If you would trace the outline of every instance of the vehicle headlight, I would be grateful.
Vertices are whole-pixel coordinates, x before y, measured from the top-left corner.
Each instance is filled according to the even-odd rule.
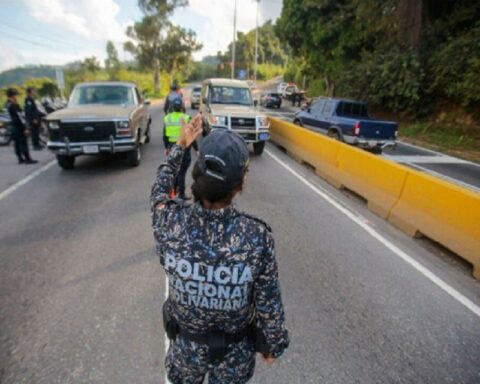
[[[214,125],[221,126],[227,126],[227,118],[224,116],[219,116],[211,115],[210,118],[210,123]]]
[[[48,123],[48,127],[53,130],[56,130],[60,128],[60,125],[58,121],[51,121]]]
[[[117,123],[117,127],[121,129],[129,128],[129,121],[127,120],[123,121],[118,121]]]
[[[257,117],[259,126],[264,127],[265,127],[269,125],[269,121],[267,117]]]

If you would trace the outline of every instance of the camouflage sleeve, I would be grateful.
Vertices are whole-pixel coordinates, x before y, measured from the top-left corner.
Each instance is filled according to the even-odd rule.
[[[158,220],[157,213],[160,207],[170,201],[170,193],[174,186],[175,180],[180,168],[184,151],[179,145],[173,145],[167,158],[165,163],[161,164],[158,169],[156,179],[152,187],[150,202],[153,222],[154,227]]]
[[[279,357],[289,345],[289,340],[288,331],[285,326],[285,318],[278,275],[278,269],[275,254],[274,240],[270,232],[267,232],[267,245],[264,253],[260,272],[256,278],[254,284],[254,297],[256,309],[256,317],[257,327],[261,329],[264,335],[270,351],[270,356],[275,357]]]

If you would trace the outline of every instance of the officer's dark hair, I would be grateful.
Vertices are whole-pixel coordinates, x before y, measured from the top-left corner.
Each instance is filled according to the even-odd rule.
[[[193,183],[191,188],[195,203],[196,202],[202,202],[204,199],[211,203],[220,202],[230,203],[232,198],[232,192],[236,189],[241,189],[243,185],[243,180],[227,183],[204,174],[196,162],[192,172]]]
[[[6,91],[7,97],[9,98],[15,96],[19,95],[18,94],[18,91],[14,88],[8,88]]]
[[[29,94],[32,93],[35,89],[36,88],[29,86],[31,87],[27,87],[26,91],[28,95]]]

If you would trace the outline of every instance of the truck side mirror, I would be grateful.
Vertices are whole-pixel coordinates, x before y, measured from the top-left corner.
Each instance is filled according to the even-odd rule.
[[[256,98],[254,101],[254,107],[257,107],[258,105],[258,101]]]
[[[152,102],[148,99],[144,99],[143,102],[143,103],[145,106],[149,106],[151,103]]]
[[[205,96],[203,99],[202,97],[202,102],[203,104],[207,104],[207,99]]]

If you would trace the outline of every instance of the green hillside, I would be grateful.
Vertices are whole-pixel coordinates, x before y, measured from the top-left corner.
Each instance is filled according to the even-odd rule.
[[[39,66],[33,66],[19,67],[5,71],[0,73],[0,87],[4,87],[14,85],[19,85],[24,84],[27,79],[34,78],[48,78],[55,79],[55,66],[41,65]]]

